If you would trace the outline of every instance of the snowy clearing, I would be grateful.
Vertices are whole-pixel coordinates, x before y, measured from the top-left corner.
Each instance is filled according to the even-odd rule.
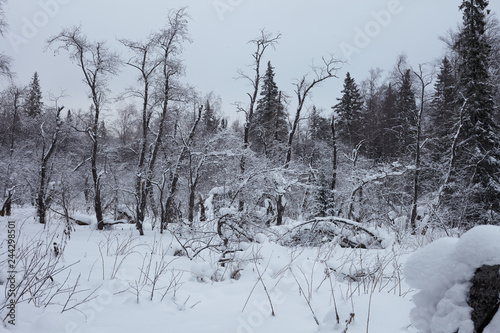
[[[144,237],[139,237],[133,225],[120,225],[103,232],[94,230],[95,226],[77,226],[68,239],[55,216],[45,228],[33,220],[34,210],[24,209],[15,211],[8,221],[16,221],[17,262],[15,282],[29,289],[22,296],[15,312],[15,326],[7,325],[7,332],[39,332],[46,333],[81,332],[117,332],[124,333],[141,331],[198,332],[347,332],[390,332],[416,332],[409,322],[412,292],[403,280],[402,266],[411,250],[396,246],[373,250],[343,248],[334,242],[314,247],[285,247],[272,240],[269,235],[259,234],[255,243],[242,243],[230,253],[221,254],[211,249],[197,252],[180,238],[175,238],[167,231],[162,235],[156,231],[148,231]],[[1,222],[1,252],[0,278],[6,289],[7,263],[3,258],[6,253],[7,218]],[[1,310],[2,318],[9,314],[6,307]],[[0,303],[4,304],[7,293],[2,293]],[[29,277],[20,273],[32,269]]]

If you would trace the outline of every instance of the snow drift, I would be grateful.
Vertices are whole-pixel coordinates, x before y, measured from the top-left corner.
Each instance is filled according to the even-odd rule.
[[[410,318],[413,325],[422,333],[472,333],[475,329],[470,315],[473,309],[466,303],[471,285],[470,281],[478,268],[484,265],[500,265],[500,227],[488,225],[475,227],[463,235],[460,239],[452,238],[442,238],[423,248],[409,258],[405,267],[405,280],[411,287],[421,290],[412,298],[416,308],[411,310]],[[498,312],[483,333],[500,333],[500,315]]]

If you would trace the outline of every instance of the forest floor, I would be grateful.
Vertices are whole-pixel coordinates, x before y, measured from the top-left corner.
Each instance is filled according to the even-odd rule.
[[[385,240],[385,248],[373,249],[342,248],[336,241],[312,247],[284,246],[265,233],[257,235],[254,243],[239,243],[235,250],[224,254],[209,247],[204,249],[187,236],[166,231],[162,234],[145,226],[145,236],[139,236],[133,225],[116,225],[106,231],[97,231],[94,226],[75,226],[69,237],[64,232],[64,222],[52,214],[46,226],[36,223],[33,209],[16,209],[13,216],[2,218],[0,225],[0,289],[0,305],[13,298],[19,300],[14,312],[5,307],[0,312],[5,321],[0,326],[0,331],[51,333],[88,332],[96,333],[181,332],[227,333],[238,332],[315,332],[384,333],[417,332],[410,324],[409,315],[414,293],[403,279],[404,265],[410,254],[429,239],[408,237],[406,242],[398,243],[390,239]],[[8,295],[12,284],[8,245],[10,230],[15,230],[15,295]],[[4,325],[14,318],[15,325]]]

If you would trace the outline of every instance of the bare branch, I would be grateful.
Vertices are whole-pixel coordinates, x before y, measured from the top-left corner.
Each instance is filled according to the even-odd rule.
[[[293,139],[301,119],[301,112],[307,97],[315,86],[330,78],[337,78],[336,74],[340,68],[340,65],[344,63],[330,55],[330,58],[322,58],[323,65],[319,66],[312,65],[312,70],[314,74],[314,78],[312,80],[308,79],[308,74],[304,75],[301,79],[294,83],[295,87],[295,93],[297,97],[297,107],[294,121],[290,132],[287,147],[287,153],[286,157],[285,168],[288,168],[291,159]]]

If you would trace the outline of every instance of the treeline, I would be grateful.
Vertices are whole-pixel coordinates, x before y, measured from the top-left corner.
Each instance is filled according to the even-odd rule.
[[[0,94],[0,134],[2,159],[0,163],[0,186],[5,195],[4,212],[11,203],[37,206],[39,222],[45,223],[47,212],[53,211],[68,217],[81,210],[95,214],[99,229],[104,228],[105,222],[121,218],[125,213],[131,216],[142,235],[145,220],[162,231],[170,224],[183,221],[193,226],[202,221],[231,217],[236,226],[282,224],[286,218],[295,219],[335,216],[366,223],[385,224],[396,229],[410,229],[415,232],[434,226],[467,228],[480,223],[497,223],[500,210],[499,154],[500,50],[500,25],[483,0],[464,0],[460,6],[464,20],[461,29],[443,38],[446,56],[436,65],[424,64],[412,69],[403,55],[398,58],[393,69],[385,74],[381,69],[372,69],[367,78],[359,83],[347,72],[341,97],[327,110],[306,104],[314,88],[326,80],[334,79],[343,62],[330,58],[295,82],[293,93],[280,90],[273,78],[280,64],[266,60],[268,50],[279,46],[280,36],[263,31],[253,41],[252,70],[238,72],[239,78],[249,83],[248,103],[235,105],[237,110],[245,115],[245,121],[230,123],[220,115],[221,99],[214,93],[197,92],[182,80],[184,69],[182,62],[183,44],[190,42],[186,9],[171,11],[165,26],[141,41],[120,40],[128,61],[124,61],[103,41],[90,41],[79,27],[66,28],[47,41],[48,47],[68,57],[80,68],[90,101],[90,110],[76,110],[60,105],[61,96],[43,96],[41,80],[36,73],[27,87],[12,84]],[[120,95],[125,102],[116,111],[115,119],[105,122],[101,113],[109,102],[109,81],[123,65],[137,72],[137,83]],[[0,68],[8,80],[10,59],[0,57]]]

